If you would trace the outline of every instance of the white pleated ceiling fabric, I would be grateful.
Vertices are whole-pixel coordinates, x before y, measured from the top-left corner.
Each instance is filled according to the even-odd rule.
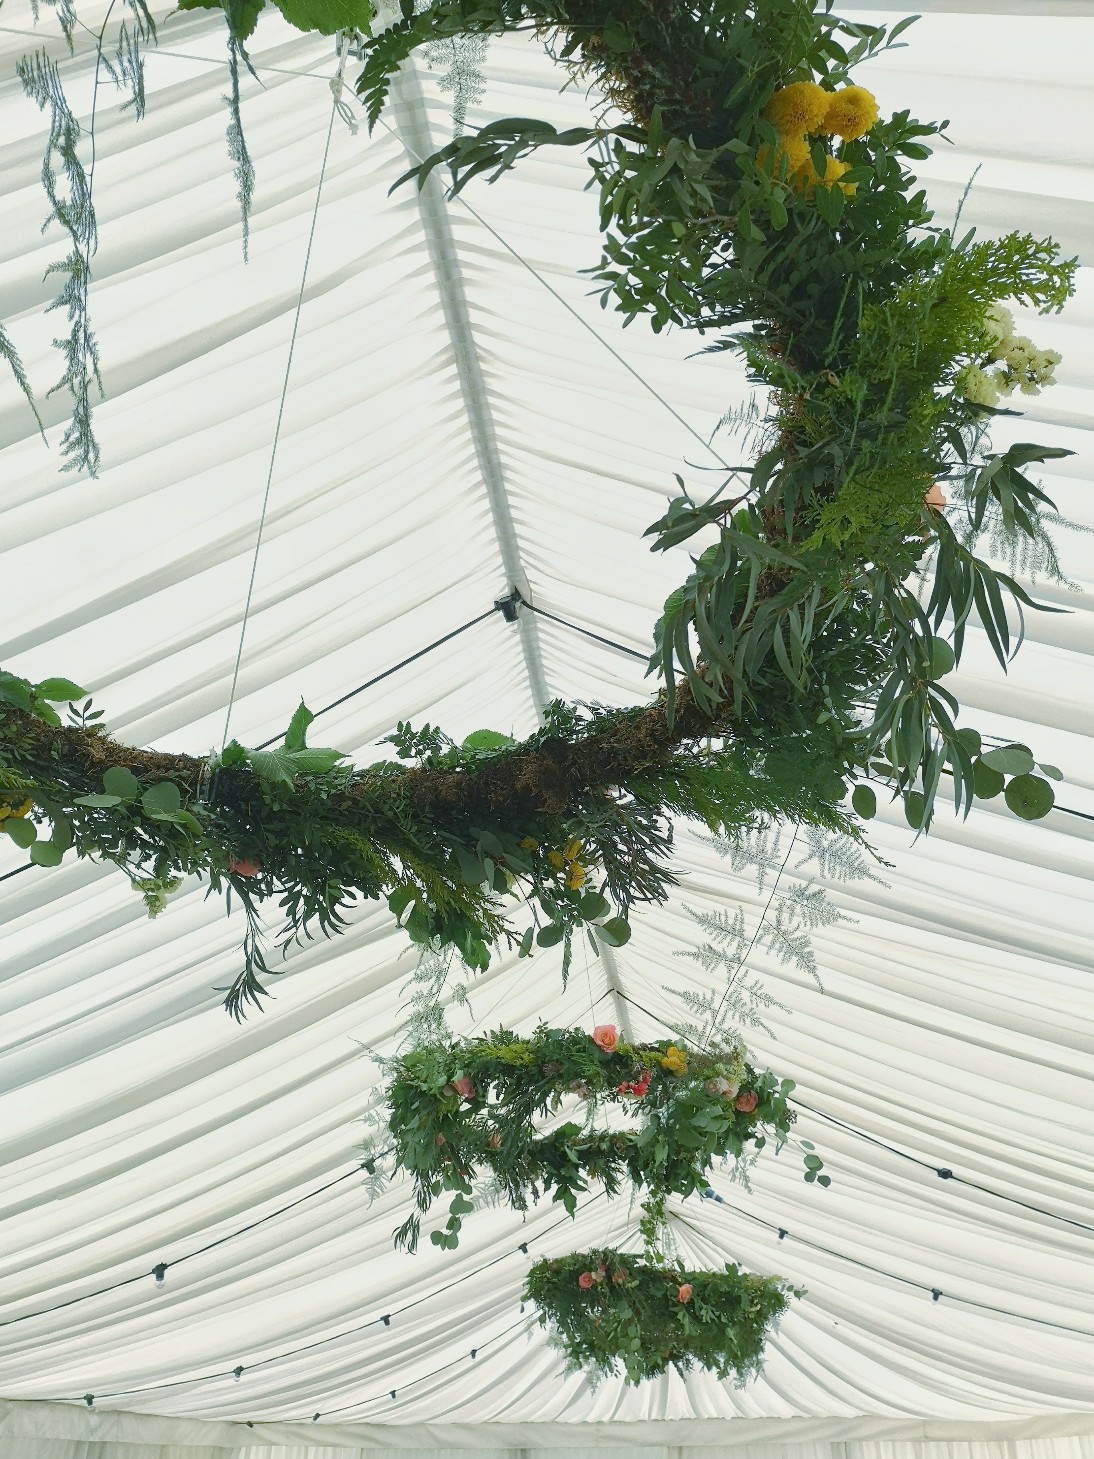
[[[1040,1443],[1034,1459],[1076,1459],[1094,1416],[1094,1011],[1089,904],[1094,862],[1094,629],[1089,536],[1062,530],[1061,555],[1078,588],[1041,587],[1069,616],[1029,616],[1027,643],[1006,680],[976,641],[955,687],[981,731],[1025,741],[1064,771],[1059,810],[1032,826],[986,805],[917,843],[893,809],[875,822],[884,880],[829,885],[847,920],[815,934],[821,986],[763,954],[751,966],[780,1005],[751,1040],[757,1059],[798,1081],[801,1121],[834,1178],[828,1191],[804,1185],[796,1154],[760,1160],[748,1189],[717,1177],[718,1201],[679,1203],[673,1225],[682,1256],[783,1274],[808,1290],[773,1337],[763,1374],[741,1390],[702,1374],[630,1388],[567,1374],[518,1299],[529,1260],[633,1235],[636,1212],[590,1193],[572,1226],[554,1209],[474,1215],[456,1253],[391,1251],[409,1194],[398,1184],[369,1206],[359,1171],[363,1119],[381,1094],[373,1052],[396,1049],[414,956],[384,908],[364,906],[346,936],[291,952],[265,1009],[236,1026],[219,1002],[238,965],[241,924],[189,885],[151,922],[119,873],[81,862],[0,882],[0,1275],[0,1451],[35,1459],[194,1454],[341,1455],[378,1447],[533,1449],[561,1443],[822,1445],[833,1459],[905,1459],[867,1439]],[[319,709],[457,629],[457,635],[325,715],[321,739],[366,757],[399,719],[528,733],[547,697],[632,703],[650,692],[640,659],[661,601],[688,569],[682,552],[653,559],[640,537],[682,474],[699,489],[736,445],[715,423],[749,398],[742,369],[689,336],[620,328],[578,272],[597,262],[596,211],[581,159],[560,148],[453,202],[392,186],[414,152],[451,134],[450,101],[421,60],[400,77],[393,109],[371,139],[332,113],[333,46],[264,16],[244,83],[244,121],[259,180],[246,266],[224,141],[225,42],[218,19],[197,12],[163,20],[142,123],[99,94],[95,192],[101,227],[92,298],[107,397],[95,415],[105,463],[96,482],[59,474],[13,384],[0,375],[0,663],[34,677],[63,672],[88,686],[121,739],[201,753],[221,742],[313,214],[314,230],[229,734],[252,744],[278,732],[299,699]],[[1094,220],[1089,43],[1094,5],[937,5],[908,33],[908,47],[862,72],[885,106],[951,118],[953,141],[921,168],[944,217],[979,166],[963,217],[991,231],[1026,225],[1088,255]],[[760,917],[767,895],[686,828],[678,839],[679,897],[636,918],[635,938],[607,964],[579,958],[565,991],[554,952],[496,963],[451,1017],[458,1030],[626,1020],[637,1035],[661,1036],[683,1016],[678,992],[712,985],[686,952],[702,939],[686,907]],[[64,420],[44,269],[62,250],[41,223],[41,120],[13,77],[16,58],[45,41],[82,116],[90,110],[94,46],[79,30],[73,55],[16,0],[0,10],[0,163],[6,183],[0,254],[0,313],[23,354],[56,446]],[[1089,433],[1094,416],[1094,291],[1088,267],[1064,317],[1021,324],[1064,355],[1058,383],[997,435],[1072,447],[1043,477],[1065,516],[1093,529]],[[493,42],[473,123],[515,113],[572,125],[589,107],[534,44]],[[536,606],[617,643],[631,655],[527,610],[510,626],[490,607],[515,585]],[[808,878],[797,846],[785,882]],[[715,1437],[689,1423],[736,1419]]]

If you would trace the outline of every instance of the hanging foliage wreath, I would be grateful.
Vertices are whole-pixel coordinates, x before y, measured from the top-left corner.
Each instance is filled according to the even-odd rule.
[[[1052,242],[1017,232],[986,241],[937,225],[908,167],[942,130],[901,112],[886,119],[850,74],[902,32],[842,20],[805,0],[492,0],[404,0],[394,25],[356,38],[366,60],[357,88],[375,125],[398,67],[419,46],[533,27],[576,78],[596,84],[606,107],[599,123],[560,133],[542,121],[508,118],[457,139],[412,170],[420,186],[442,166],[456,191],[480,173],[496,177],[541,146],[585,147],[601,200],[603,300],[624,313],[713,335],[712,349],[737,351],[769,402],[758,455],[700,501],[683,488],[650,531],[655,552],[689,544],[694,568],[655,626],[651,668],[663,681],[656,704],[619,712],[551,705],[543,731],[520,745],[487,733],[456,746],[437,730],[401,727],[392,739],[407,764],[349,768],[338,752],[307,747],[308,710],[293,716],[282,749],[256,752],[234,743],[212,761],[132,749],[112,741],[84,708],[64,727],[52,706],[83,691],[8,675],[0,679],[0,801],[5,831],[41,865],[57,864],[68,850],[116,861],[157,911],[182,876],[195,873],[240,898],[248,915],[244,968],[226,1000],[236,1015],[262,994],[258,903],[278,900],[289,937],[337,930],[354,898],[384,896],[416,942],[450,945],[480,968],[498,940],[565,944],[585,924],[597,945],[625,940],[630,906],[666,895],[673,815],[731,830],[776,818],[854,832],[876,809],[875,785],[901,798],[910,824],[927,830],[945,777],[960,811],[1001,792],[1015,815],[1034,820],[1052,808],[1054,771],[1021,745],[985,750],[943,680],[960,659],[974,614],[1005,669],[1026,608],[1048,609],[974,549],[989,525],[1017,545],[1044,542],[1047,496],[1026,468],[1069,452],[1024,443],[993,453],[986,433],[1003,399],[1050,385],[1058,357],[1016,332],[1010,304],[1057,311],[1072,292],[1074,269]],[[22,70],[29,93],[54,116],[50,142],[79,193],[78,133],[51,62]],[[86,305],[93,226],[84,222],[73,246],[80,287],[70,292],[80,431],[89,426]],[[225,11],[234,76],[261,7],[250,0],[186,0]],[[366,24],[366,0],[337,20],[324,0],[281,7],[302,30]],[[531,897],[533,925],[514,929],[504,899],[518,887]],[[233,157],[247,158],[233,89]]]
[[[751,1275],[728,1263],[724,1271],[688,1270],[652,1263],[620,1251],[604,1248],[536,1262],[527,1273],[523,1296],[537,1306],[539,1323],[550,1331],[553,1344],[566,1356],[568,1368],[611,1377],[622,1367],[626,1382],[636,1384],[664,1373],[672,1365],[683,1376],[697,1365],[711,1370],[723,1379],[733,1376],[741,1383],[759,1370],[768,1331],[786,1309],[791,1295],[804,1295],[777,1278]]]
[[[539,1028],[526,1040],[503,1028],[484,1037],[420,1046],[399,1060],[387,1095],[395,1165],[412,1175],[417,1209],[397,1232],[396,1240],[415,1249],[423,1215],[442,1194],[453,1192],[446,1229],[431,1232],[432,1243],[455,1249],[477,1177],[488,1173],[501,1197],[518,1212],[546,1194],[574,1215],[578,1195],[594,1180],[611,1197],[627,1182],[643,1193],[644,1225],[654,1240],[669,1194],[685,1196],[709,1186],[712,1163],[763,1148],[770,1137],[781,1147],[795,1118],[786,1101],[794,1082],[751,1067],[741,1046],[703,1051],[688,1048],[681,1040],[636,1044],[623,1042],[612,1024],[592,1030]],[[640,1118],[637,1128],[596,1126],[597,1109],[620,1105]],[[585,1104],[585,1116],[544,1130],[540,1122],[559,1111],[567,1100]],[[819,1156],[807,1156],[807,1178],[828,1184]]]

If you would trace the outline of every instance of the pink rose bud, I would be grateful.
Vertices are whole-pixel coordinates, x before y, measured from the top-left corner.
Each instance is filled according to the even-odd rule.
[[[257,875],[262,870],[258,862],[243,858],[237,858],[233,856],[229,858],[228,868],[230,872],[236,875],[247,878]]]
[[[439,1147],[443,1147],[447,1142],[443,1134],[438,1134],[435,1138],[435,1144]]]
[[[587,1271],[580,1274],[578,1278],[578,1284],[580,1289],[585,1290],[591,1289],[595,1284],[596,1279],[592,1273]]]
[[[452,1081],[455,1092],[465,1099],[470,1100],[476,1098],[476,1091],[475,1086],[470,1076],[464,1075]]]
[[[497,1150],[501,1148],[502,1142],[502,1137],[499,1131],[494,1131],[489,1135],[488,1144],[491,1149]]]
[[[738,1096],[735,1103],[735,1107],[739,1112],[750,1113],[756,1109],[759,1102],[758,1095],[753,1091],[745,1091]]]
[[[617,1028],[613,1025],[600,1025],[593,1028],[592,1039],[602,1051],[609,1053],[616,1049],[619,1041]]]
[[[693,1285],[689,1283],[683,1283],[678,1290],[677,1298],[680,1303],[687,1303],[693,1294]]]

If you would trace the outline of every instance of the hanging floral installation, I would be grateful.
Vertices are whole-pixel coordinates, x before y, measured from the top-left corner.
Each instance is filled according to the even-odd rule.
[[[675,818],[741,836],[781,823],[862,839],[880,791],[900,800],[912,828],[928,831],[945,780],[959,813],[999,794],[1019,818],[1047,815],[1059,773],[1018,744],[986,749],[944,680],[961,660],[969,623],[978,622],[1004,671],[1020,642],[1025,610],[1051,611],[977,549],[982,534],[1021,556],[1044,543],[1054,506],[1027,469],[1068,452],[1025,442],[994,452],[988,432],[1004,401],[1051,386],[1059,356],[1016,332],[1013,308],[1059,311],[1073,290],[1074,267],[1052,242],[1018,231],[987,241],[937,224],[910,169],[944,128],[881,110],[852,74],[905,30],[841,21],[821,0],[402,0],[396,20],[373,31],[369,0],[276,0],[291,25],[338,37],[364,60],[357,87],[371,129],[380,119],[396,69],[417,50],[453,61],[457,103],[473,100],[481,45],[488,36],[533,29],[561,67],[601,100],[596,122],[564,131],[523,117],[464,131],[400,180],[426,186],[436,174],[456,193],[481,174],[493,181],[541,147],[583,148],[600,201],[602,301],[632,319],[696,330],[710,349],[737,353],[767,403],[755,458],[699,500],[683,485],[647,534],[656,553],[688,544],[693,569],[654,625],[649,669],[661,682],[652,702],[622,710],[551,704],[541,730],[521,744],[486,729],[457,744],[438,729],[401,724],[389,738],[398,759],[355,768],[339,751],[306,743],[313,716],[301,703],[275,750],[231,744],[210,758],[158,753],[114,741],[77,682],[0,673],[0,830],[45,868],[73,854],[115,862],[157,914],[184,877],[197,875],[245,909],[244,967],[225,1000],[236,1017],[263,995],[262,905],[279,906],[286,940],[339,930],[355,900],[384,898],[413,942],[485,968],[495,947],[562,947],[564,976],[578,933],[597,949],[627,941],[632,907],[668,895]],[[789,1082],[754,1070],[738,1045],[625,1044],[606,1026],[424,1042],[398,1061],[388,1094],[396,1165],[412,1176],[417,1208],[398,1235],[412,1247],[431,1203],[449,1194],[448,1225],[430,1240],[454,1248],[480,1174],[518,1211],[548,1193],[570,1211],[589,1182],[642,1194],[644,1257],[603,1248],[534,1264],[525,1289],[571,1364],[640,1381],[672,1366],[748,1376],[791,1293],[778,1278],[680,1269],[661,1245],[667,1199],[704,1188],[712,1162],[787,1139]],[[88,301],[98,231],[80,125],[66,103],[58,67],[43,50],[20,65],[24,91],[51,118],[44,177],[53,214],[72,244],[59,299],[72,326],[62,347],[74,418],[61,446],[69,466],[96,475],[91,392],[102,384]],[[239,79],[262,0],[181,0],[225,15],[230,62],[228,145],[245,229],[256,178],[244,136]],[[158,38],[144,0],[125,0],[112,56],[99,31],[96,64],[144,111],[142,50]],[[0,349],[32,406],[33,394],[10,336],[0,329]],[[807,1155],[806,1180],[827,1185],[818,1155]],[[71,47],[75,12],[57,7]]]
[[[635,1045],[621,1040],[614,1025],[600,1025],[590,1035],[582,1030],[540,1028],[526,1040],[506,1030],[469,1040],[419,1046],[399,1060],[388,1092],[389,1124],[396,1166],[412,1174],[417,1208],[396,1236],[413,1250],[420,1236],[420,1218],[442,1194],[452,1193],[447,1228],[430,1233],[433,1245],[455,1249],[477,1177],[485,1173],[510,1207],[521,1212],[547,1194],[573,1215],[579,1195],[593,1180],[611,1197],[627,1184],[643,1193],[643,1208],[656,1225],[663,1220],[666,1198],[706,1189],[713,1161],[744,1156],[746,1144],[761,1150],[770,1138],[781,1147],[795,1118],[786,1101],[793,1083],[753,1069],[740,1045],[704,1050],[688,1049],[681,1040]],[[640,1128],[597,1125],[597,1111],[619,1105],[640,1118]],[[536,1122],[558,1112],[566,1100],[586,1107],[582,1120],[566,1119],[545,1134]],[[822,1161],[813,1155],[806,1169],[815,1178]]]
[[[716,0],[698,9],[676,0],[438,0],[369,35],[369,8],[290,0],[280,6],[291,24],[332,34],[349,26],[365,62],[357,87],[374,126],[396,68],[416,49],[533,26],[561,65],[603,97],[605,121],[559,133],[545,123],[513,118],[458,137],[407,175],[421,184],[440,167],[457,191],[480,173],[495,178],[540,146],[585,147],[601,200],[603,298],[627,316],[693,329],[741,357],[770,400],[758,458],[700,501],[683,488],[649,530],[654,552],[692,545],[694,569],[656,623],[650,668],[662,682],[655,702],[626,711],[551,705],[543,730],[521,745],[486,730],[457,746],[439,731],[401,726],[392,739],[404,763],[351,768],[337,751],[308,747],[302,705],[278,750],[252,751],[233,742],[212,761],[119,745],[77,710],[63,726],[52,708],[66,694],[9,674],[0,681],[0,792],[7,832],[40,865],[57,864],[69,849],[123,866],[154,913],[183,877],[197,873],[242,903],[248,919],[243,971],[227,996],[234,1014],[259,1000],[266,963],[257,908],[272,899],[285,914],[285,937],[336,931],[356,898],[384,897],[416,943],[450,945],[477,968],[500,941],[528,954],[587,928],[595,946],[625,941],[631,907],[667,894],[673,817],[731,830],[781,820],[860,835],[881,791],[901,797],[911,826],[927,830],[944,780],[959,811],[1000,793],[1016,816],[1035,820],[1053,807],[1056,772],[1021,744],[985,749],[946,685],[975,614],[1004,669],[1018,644],[1024,609],[1051,611],[974,550],[987,519],[1015,540],[1041,540],[1049,499],[1026,468],[1067,452],[1023,443],[995,454],[986,434],[1003,398],[1050,385],[1058,356],[1015,334],[1011,305],[1058,310],[1072,291],[1074,269],[1051,242],[1018,232],[988,241],[937,226],[908,168],[941,130],[902,113],[886,118],[852,73],[902,32],[845,22],[804,0]],[[56,72],[40,61],[22,69],[34,100],[55,110],[50,144],[89,211],[92,197]],[[90,343],[68,373],[80,383],[71,452],[92,470],[85,430],[97,357]],[[226,13],[234,66],[259,19],[253,0],[199,1]],[[95,221],[81,213],[74,328],[88,342],[86,287]],[[128,44],[136,59],[109,74],[136,87],[142,44],[155,44],[155,29],[138,4]],[[532,906],[531,922],[514,922],[514,892]]]
[[[682,1376],[696,1366],[712,1370],[721,1380],[732,1377],[742,1384],[759,1370],[769,1330],[788,1306],[791,1295],[801,1295],[780,1279],[741,1272],[733,1263],[722,1271],[690,1270],[649,1261],[609,1248],[536,1261],[527,1274],[523,1297],[537,1305],[539,1323],[550,1331],[553,1344],[565,1355],[570,1371],[584,1370],[596,1376],[612,1376],[621,1369],[627,1383],[635,1384],[661,1375],[672,1365]]]

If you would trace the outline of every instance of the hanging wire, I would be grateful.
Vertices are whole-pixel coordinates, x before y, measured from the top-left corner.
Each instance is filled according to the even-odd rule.
[[[335,93],[332,102],[320,173],[312,215],[289,347],[258,526],[226,713],[221,750],[227,745],[232,711],[238,683],[246,631],[253,598],[257,568],[271,492],[273,476],[285,407],[290,376],[316,228],[317,219],[326,172],[335,118],[338,114],[339,95]],[[346,63],[343,56],[341,67]]]

